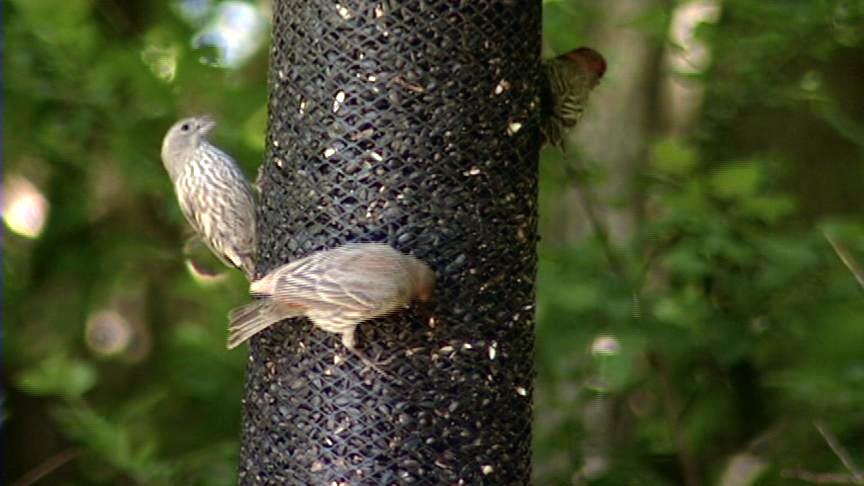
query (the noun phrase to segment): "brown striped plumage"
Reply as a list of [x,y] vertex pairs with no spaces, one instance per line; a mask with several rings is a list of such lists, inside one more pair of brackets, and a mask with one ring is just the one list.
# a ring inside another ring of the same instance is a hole
[[251,281],[255,263],[255,202],[250,186],[234,160],[228,155],[208,142],[206,136],[216,124],[208,116],[180,120],[172,126],[164,138],[162,148],[162,160],[173,182],[181,210],[189,223],[216,256],[227,265],[241,269]]
[[590,94],[606,71],[606,60],[592,48],[581,47],[546,61],[543,65],[544,78],[541,93],[541,131],[545,142],[563,149],[563,142],[565,131],[577,125],[581,117]]
[[375,243],[354,243],[330,250],[320,251],[277,268],[250,285],[250,293],[262,298],[231,311],[228,348],[233,348],[275,323],[290,317],[306,316],[320,329],[341,335],[344,346],[356,354],[354,332],[359,323],[389,314],[409,305],[414,298],[424,301],[431,299],[435,284],[435,274],[426,264],[412,256],[403,254],[387,245]]

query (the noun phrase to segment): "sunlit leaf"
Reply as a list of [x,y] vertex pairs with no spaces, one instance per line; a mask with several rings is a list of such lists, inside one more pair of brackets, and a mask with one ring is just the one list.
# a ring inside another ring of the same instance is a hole
[[70,358],[57,354],[47,358],[37,366],[21,372],[18,376],[17,383],[23,390],[36,395],[55,395],[67,398],[78,398],[91,389],[97,383],[98,377],[95,367],[84,361]]
[[683,175],[689,173],[696,167],[698,159],[697,153],[690,147],[673,138],[666,138],[655,143],[651,149],[651,165],[658,170],[667,173],[675,175]]
[[720,197],[730,199],[737,199],[749,197],[755,194],[762,180],[762,171],[755,161],[731,165],[725,165],[719,168],[711,177],[711,186],[714,194]]

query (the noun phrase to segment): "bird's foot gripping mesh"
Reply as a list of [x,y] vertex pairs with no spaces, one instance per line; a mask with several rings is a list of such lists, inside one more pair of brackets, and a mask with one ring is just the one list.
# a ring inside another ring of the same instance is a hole
[[262,195],[258,215],[259,273],[314,251],[354,241],[384,241],[427,262],[438,273],[436,299],[387,318],[359,324],[357,347],[375,361],[392,359],[383,368],[393,378],[374,372],[341,346],[338,336],[315,329],[304,319],[286,321],[252,339],[244,413],[240,471],[241,484],[524,484],[529,481],[537,184],[537,81],[541,2],[470,0],[348,2],[275,0],[270,79],[271,95],[267,159],[261,176]]

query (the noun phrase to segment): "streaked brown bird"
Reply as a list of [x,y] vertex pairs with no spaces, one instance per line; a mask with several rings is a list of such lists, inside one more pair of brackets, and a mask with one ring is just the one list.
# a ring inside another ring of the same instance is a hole
[[187,221],[215,255],[226,265],[240,268],[251,281],[254,272],[255,262],[255,201],[249,184],[234,160],[226,153],[209,143],[206,137],[216,124],[209,116],[183,119],[174,124],[164,137],[161,153],[163,163],[173,183],[180,207]]
[[231,311],[229,315],[231,321],[227,348],[232,349],[273,324],[291,317],[306,316],[321,330],[341,334],[343,345],[370,365],[369,360],[355,349],[355,328],[362,322],[387,315],[409,305],[412,300],[429,301],[432,297],[435,285],[435,273],[423,262],[412,256],[404,254],[386,244],[372,243],[353,243],[334,249],[320,251],[274,269],[262,278],[251,283],[249,291],[260,299]]
[[541,88],[541,131],[545,142],[563,149],[565,131],[576,126],[581,118],[591,92],[595,88],[606,71],[607,65],[605,59],[596,51],[587,47],[581,47],[544,62],[543,67],[543,82]]

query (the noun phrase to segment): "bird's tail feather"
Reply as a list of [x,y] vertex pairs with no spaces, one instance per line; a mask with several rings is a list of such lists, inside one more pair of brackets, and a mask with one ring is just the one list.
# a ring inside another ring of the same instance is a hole
[[301,315],[301,311],[295,312],[278,307],[271,299],[261,299],[233,309],[229,314],[230,323],[227,349],[233,349],[264,329],[284,319]]

